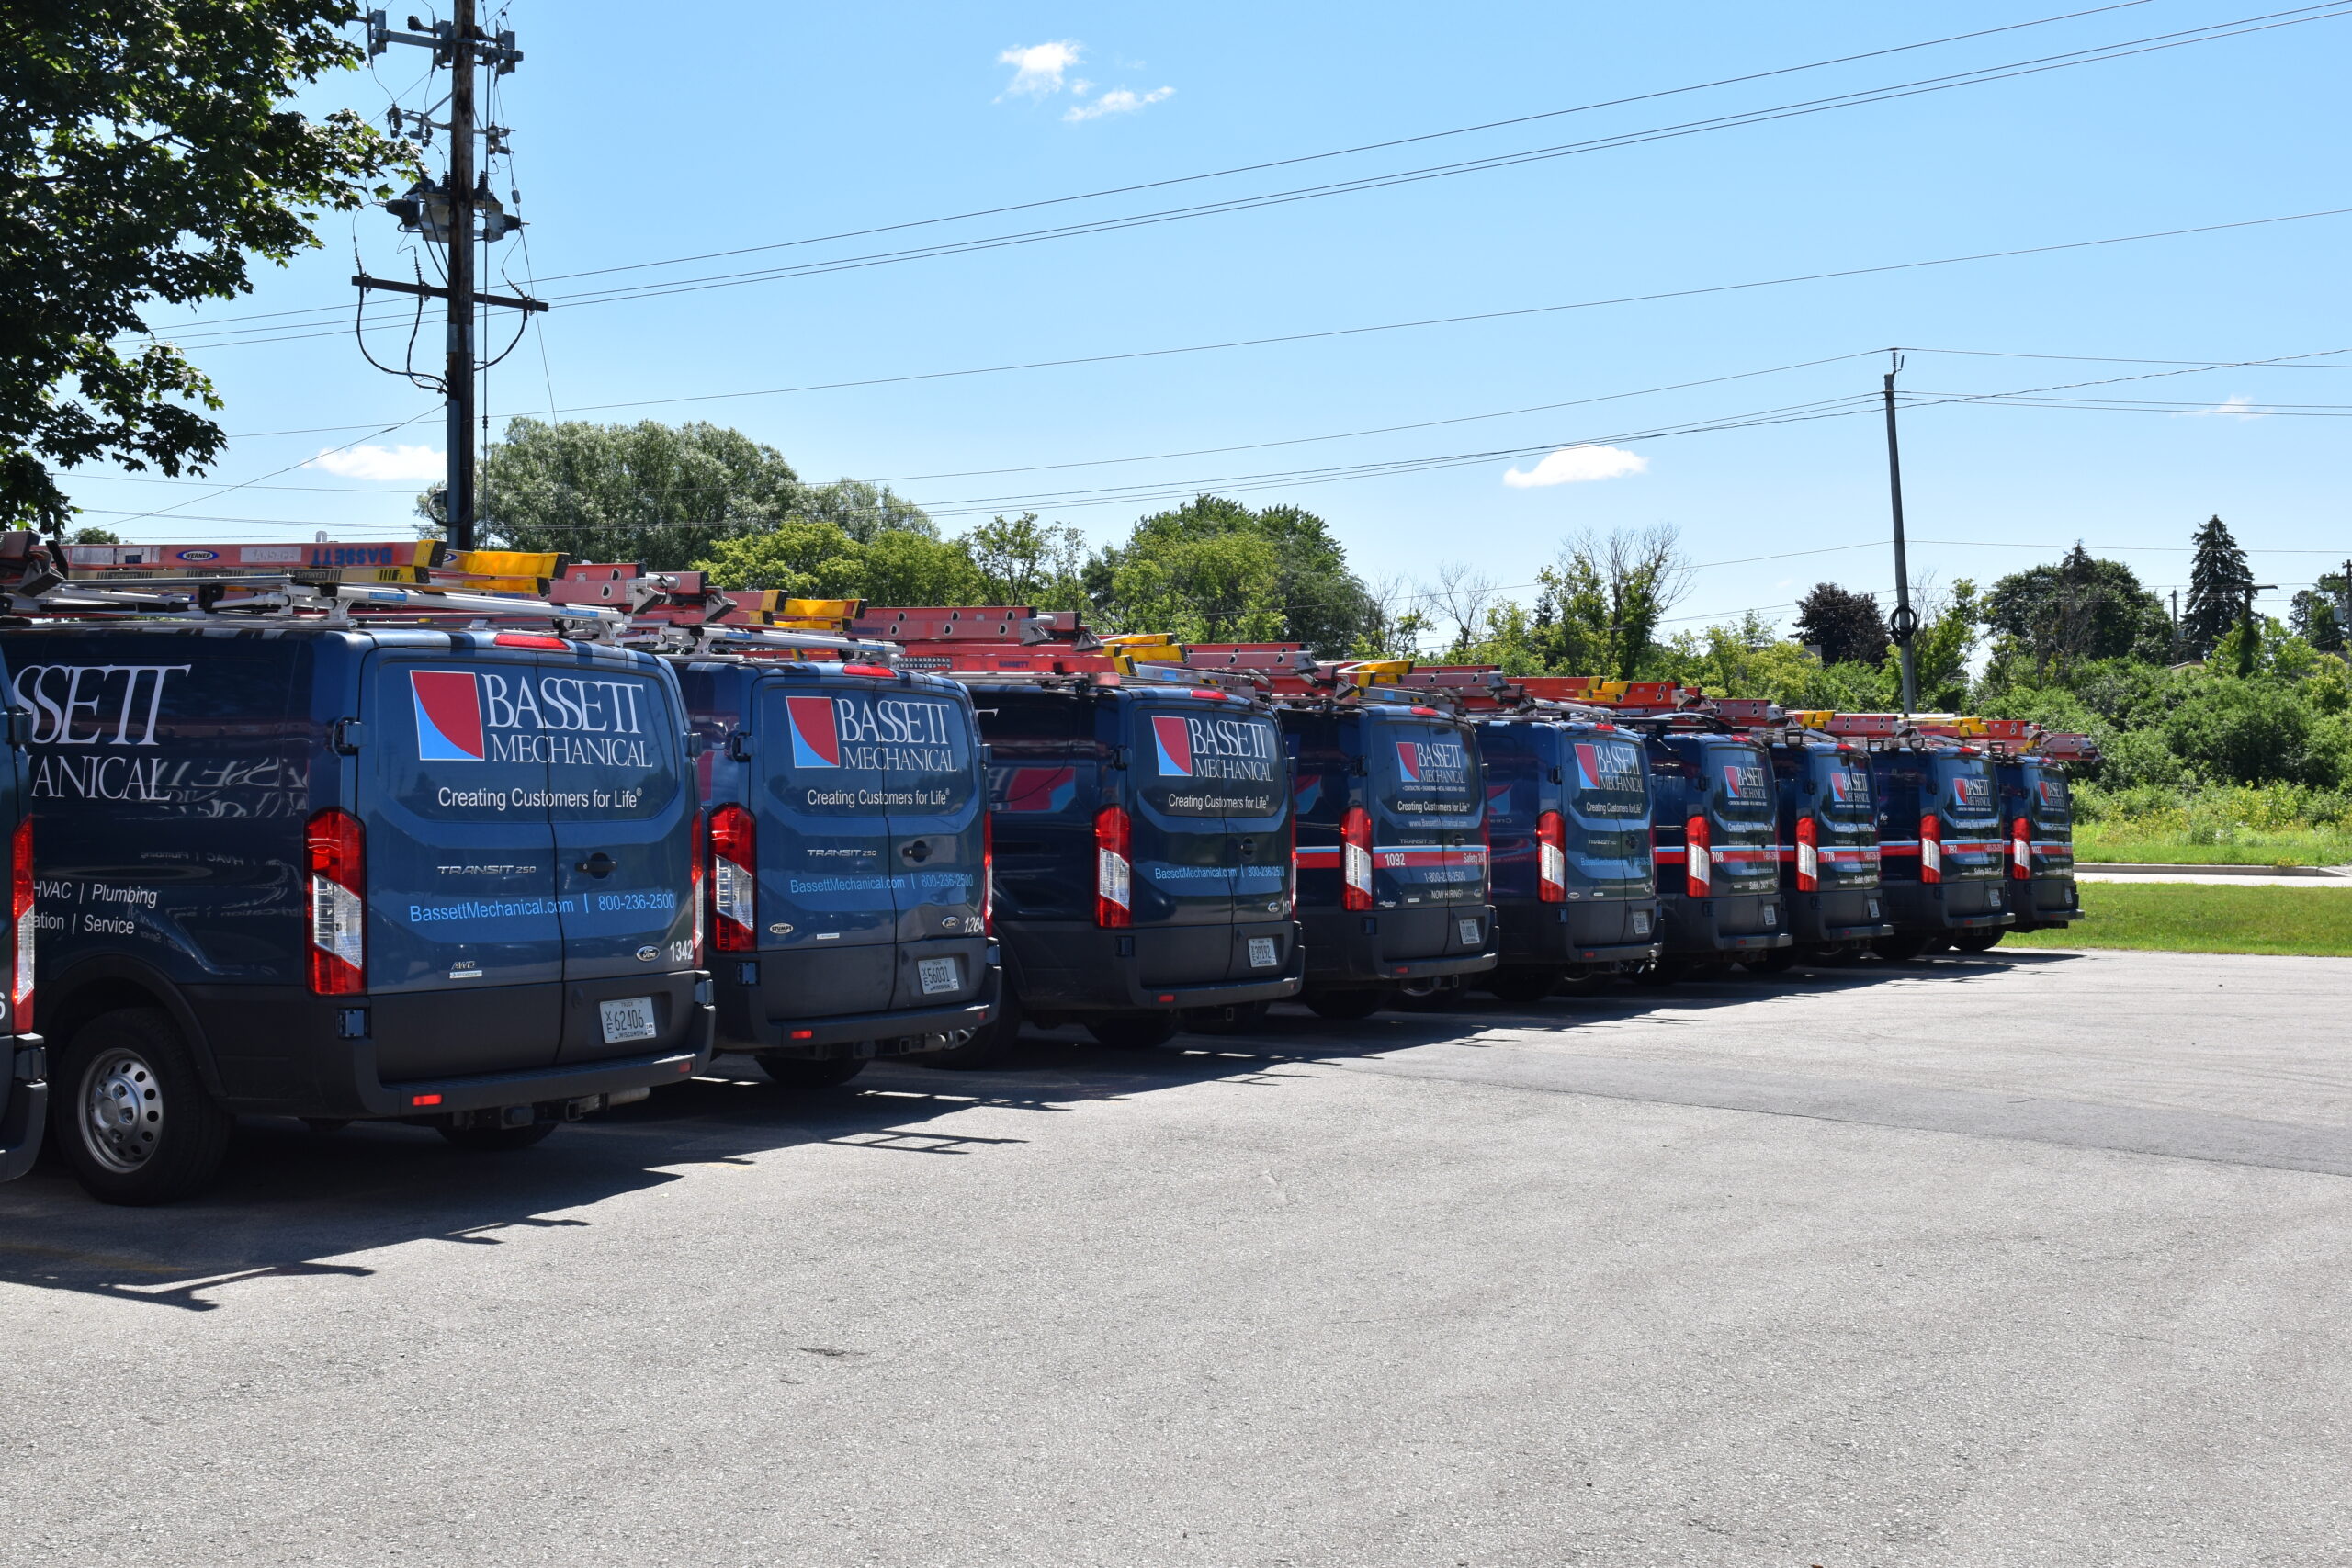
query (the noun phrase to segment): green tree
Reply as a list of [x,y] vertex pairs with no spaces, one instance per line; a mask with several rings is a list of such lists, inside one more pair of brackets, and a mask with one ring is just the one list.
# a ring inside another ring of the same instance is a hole
[[[1216,561],[1227,567],[1251,561],[1264,562],[1268,581],[1227,590],[1215,601],[1204,597],[1193,613],[1196,619],[1232,625],[1243,616],[1261,626],[1267,611],[1276,615],[1272,630],[1252,634],[1269,640],[1296,640],[1322,657],[1341,657],[1353,649],[1373,609],[1365,587],[1348,568],[1344,549],[1320,517],[1294,506],[1277,505],[1257,510],[1224,498],[1204,494],[1181,508],[1139,519],[1125,543],[1099,552],[1086,568],[1086,585],[1106,624],[1126,631],[1170,630],[1162,620],[1191,589],[1180,573],[1160,570],[1128,571],[1146,562]],[[1268,548],[1198,553],[1193,547],[1227,536],[1258,540]],[[1122,580],[1153,594],[1148,605],[1122,597]]]
[[961,541],[981,581],[976,603],[1004,605],[1024,605],[1042,610],[1087,610],[1090,601],[1084,575],[1088,566],[1084,536],[1073,526],[1040,524],[1033,512],[1009,521],[1001,515],[970,530]]
[[1996,582],[1984,605],[1984,619],[1993,632],[2007,638],[2031,663],[2037,681],[2045,681],[2084,660],[2124,657],[2161,660],[2168,649],[2172,628],[2160,601],[2122,563],[2095,558],[2078,543],[2058,563],[2033,567]]
[[[759,532],[801,513],[805,491],[782,454],[734,430],[707,423],[608,425],[519,418],[509,423],[504,440],[483,456],[481,467],[480,537],[488,547],[561,551],[576,561],[641,561],[653,570],[679,570],[711,552],[721,540]],[[444,521],[441,485],[420,496],[418,512],[438,529]],[[863,536],[829,517],[821,520],[853,541]]]
[[2245,614],[2255,582],[2245,555],[2217,513],[2194,535],[2189,596],[2182,619],[2182,633],[2193,657],[2204,658]]
[[29,0],[0,9],[0,522],[61,533],[72,510],[51,470],[101,460],[171,475],[205,471],[226,438],[203,411],[222,406],[210,380],[174,345],[144,337],[148,304],[187,305],[248,293],[253,259],[282,263],[316,242],[317,209],[348,210],[390,191],[373,183],[400,158],[395,146],[344,110],[313,121],[284,106],[300,86],[360,62],[360,50],[339,30],[357,11],[333,0],[143,0],[110,5]]
[[1825,663],[1857,662],[1876,663],[1883,659],[1891,637],[1883,615],[1874,596],[1849,591],[1834,583],[1822,582],[1800,601],[1793,626],[1799,642],[1819,648],[1819,657]]
[[2332,788],[2343,781],[2342,728],[2301,700],[2292,684],[2271,678],[2244,680],[2200,674],[2193,679],[2191,700],[2182,702],[2165,721],[2163,736],[2170,750],[2207,781],[2253,784],[2286,783]]
[[1146,547],[1125,551],[1110,582],[1110,599],[1118,608],[1120,630],[1168,632],[1182,642],[1292,641],[1282,600],[1283,565],[1274,541],[1254,533],[1235,531],[1195,536],[1157,537]]
[[2340,653],[2346,649],[2346,630],[2342,607],[2352,596],[2347,591],[2345,573],[2322,574],[2312,588],[2296,592],[2291,602],[2290,626],[2321,652]]
[[1537,621],[1556,629],[1560,672],[1636,679],[1650,660],[1659,626],[1669,609],[1687,593],[1692,571],[1673,526],[1661,525],[1637,531],[1617,531],[1603,538],[1588,532],[1570,542],[1557,566],[1539,571],[1541,602]]
[[[1971,579],[1957,580],[1948,596],[1915,592],[1915,599],[1922,603],[1922,625],[1913,643],[1918,699],[1923,711],[1950,711],[1967,705],[1969,694],[1968,660],[1977,643],[1977,627],[1983,617],[1983,607]],[[1883,667],[1894,684],[1888,689],[1899,692],[1899,657],[1890,649]]]
[[761,532],[721,540],[693,565],[709,573],[716,587],[775,589],[797,597],[863,599],[878,605],[949,605],[974,603],[985,597],[982,581],[961,541],[941,541],[916,531],[889,531],[861,542],[833,523],[795,518]]
[[808,520],[831,523],[854,540],[866,543],[888,533],[910,533],[935,537],[938,530],[931,519],[912,502],[882,486],[845,478],[825,485],[802,488],[792,508],[795,515]]

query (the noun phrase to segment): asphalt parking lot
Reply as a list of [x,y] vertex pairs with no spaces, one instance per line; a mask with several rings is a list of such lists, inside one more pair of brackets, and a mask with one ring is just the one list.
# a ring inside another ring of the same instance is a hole
[[1130,1054],[1037,1035],[1012,1068],[978,1076],[876,1067],[846,1089],[795,1097],[740,1066],[510,1156],[464,1156],[424,1131],[250,1123],[219,1192],[163,1212],[100,1209],[51,1168],[0,1191],[0,1554],[10,1563],[1773,1564],[2341,1564],[2352,1533],[2352,961],[1999,952],[1910,968],[1833,971],[1329,1024],[1285,1009],[1252,1035]]

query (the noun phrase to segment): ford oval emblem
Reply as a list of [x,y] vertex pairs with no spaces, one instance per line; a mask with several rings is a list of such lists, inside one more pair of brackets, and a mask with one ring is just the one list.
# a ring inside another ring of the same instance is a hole
[[636,955],[638,960],[643,962],[651,962],[658,957],[660,950],[657,945],[646,945],[637,949]]
[[180,559],[193,561],[210,561],[218,558],[218,552],[209,549],[193,548],[177,551]]

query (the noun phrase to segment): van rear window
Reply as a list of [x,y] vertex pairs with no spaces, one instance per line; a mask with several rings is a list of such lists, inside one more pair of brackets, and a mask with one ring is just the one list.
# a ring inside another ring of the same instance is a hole
[[1870,773],[1865,764],[1842,757],[1822,762],[1820,769],[1823,788],[1822,809],[1829,818],[1867,821],[1874,817]]
[[1641,748],[1631,741],[1603,739],[1574,741],[1570,747],[1575,764],[1577,808],[1587,817],[1640,817],[1648,813],[1647,770]]
[[1208,707],[1174,709],[1158,704],[1134,704],[1136,761],[1131,773],[1151,807],[1176,816],[1267,816],[1277,810],[1282,788],[1283,754],[1280,732],[1272,717],[1246,713],[1225,713]]
[[970,799],[973,744],[968,711],[948,697],[895,688],[817,688],[776,683],[762,692],[761,730],[772,761],[771,786],[790,808],[824,817],[956,810]]
[[1370,726],[1371,769],[1391,810],[1408,815],[1476,818],[1482,804],[1477,761],[1467,737],[1451,727],[1430,723],[1387,722]]

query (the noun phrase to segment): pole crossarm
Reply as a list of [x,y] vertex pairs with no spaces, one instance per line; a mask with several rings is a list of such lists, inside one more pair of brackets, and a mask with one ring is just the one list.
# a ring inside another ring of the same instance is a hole
[[[450,299],[451,289],[420,283],[379,278],[363,274],[353,276],[352,283],[362,289],[377,289],[439,299]],[[526,297],[508,296],[475,292],[470,295],[470,302],[520,310],[527,313],[546,312],[552,308],[548,303]]]

